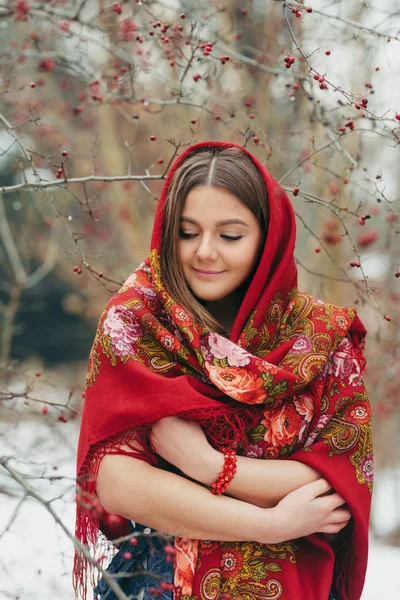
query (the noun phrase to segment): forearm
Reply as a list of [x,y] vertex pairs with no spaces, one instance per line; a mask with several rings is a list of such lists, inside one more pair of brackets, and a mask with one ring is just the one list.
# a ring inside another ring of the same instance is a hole
[[202,486],[177,475],[156,468],[130,457],[118,455],[106,455],[101,463],[97,481],[97,491],[100,501],[107,510],[167,534],[195,539],[226,541],[245,541],[274,542],[276,535],[272,510],[263,510],[257,507],[226,496],[215,496]]
[[[237,470],[235,476],[227,489],[226,494],[235,498],[262,508],[269,508],[274,506],[288,494],[297,489],[322,477],[317,471],[307,465],[292,460],[264,460],[237,456]],[[207,455],[207,459],[202,461],[194,478],[209,486],[215,481],[224,464],[224,457],[221,452],[213,451]],[[193,477],[190,473],[186,474]]]

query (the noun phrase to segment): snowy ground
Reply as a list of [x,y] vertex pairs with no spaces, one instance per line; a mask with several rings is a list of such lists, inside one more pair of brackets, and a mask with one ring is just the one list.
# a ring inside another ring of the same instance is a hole
[[[27,499],[21,507],[16,518],[5,532],[21,496],[21,488],[16,484],[10,485],[10,478],[0,468],[0,491],[8,490],[8,495],[1,495],[0,528],[0,600],[31,600],[73,600],[71,582],[72,544],[44,507],[33,499]],[[54,423],[50,429],[46,423],[21,421],[3,428],[3,434],[0,438],[0,454],[23,457],[24,461],[11,461],[12,466],[18,470],[45,478],[28,480],[46,499],[54,499],[50,504],[72,533],[74,518],[73,498],[74,456],[77,438],[77,423]],[[384,547],[371,539],[371,551],[365,590],[361,600],[395,600],[400,598],[400,548]],[[383,506],[386,495],[377,493],[385,519],[393,523],[398,507]],[[48,478],[62,476],[61,480],[51,482]]]

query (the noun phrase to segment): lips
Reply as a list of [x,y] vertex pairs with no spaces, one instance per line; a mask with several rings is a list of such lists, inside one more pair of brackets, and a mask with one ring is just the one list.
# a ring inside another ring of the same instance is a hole
[[209,275],[215,275],[223,273],[225,271],[215,271],[205,270],[193,268],[195,272],[202,274]]

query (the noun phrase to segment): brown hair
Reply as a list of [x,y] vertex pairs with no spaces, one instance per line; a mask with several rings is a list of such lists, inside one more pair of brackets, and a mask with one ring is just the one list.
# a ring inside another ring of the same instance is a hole
[[175,171],[169,186],[164,209],[161,245],[161,276],[166,288],[176,301],[188,310],[196,321],[210,330],[224,333],[223,327],[196,298],[187,285],[179,257],[180,219],[186,198],[190,191],[199,186],[212,186],[224,188],[241,200],[256,216],[265,239],[267,233],[269,212],[266,185],[260,172],[246,152],[239,148],[210,146],[199,148],[188,154]]

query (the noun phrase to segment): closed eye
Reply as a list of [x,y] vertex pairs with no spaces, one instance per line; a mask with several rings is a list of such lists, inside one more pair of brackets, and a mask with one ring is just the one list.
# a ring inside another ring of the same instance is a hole
[[184,239],[191,239],[197,236],[198,234],[191,233],[187,233],[182,231],[180,231],[180,237],[182,237]]
[[[181,231],[180,232],[180,237],[184,239],[191,239],[195,238],[199,234],[193,233],[189,233]],[[235,236],[221,235],[221,236],[224,240],[229,242],[241,240],[243,236]]]
[[243,236],[235,236],[221,235],[222,238],[228,241],[236,241],[242,239]]

